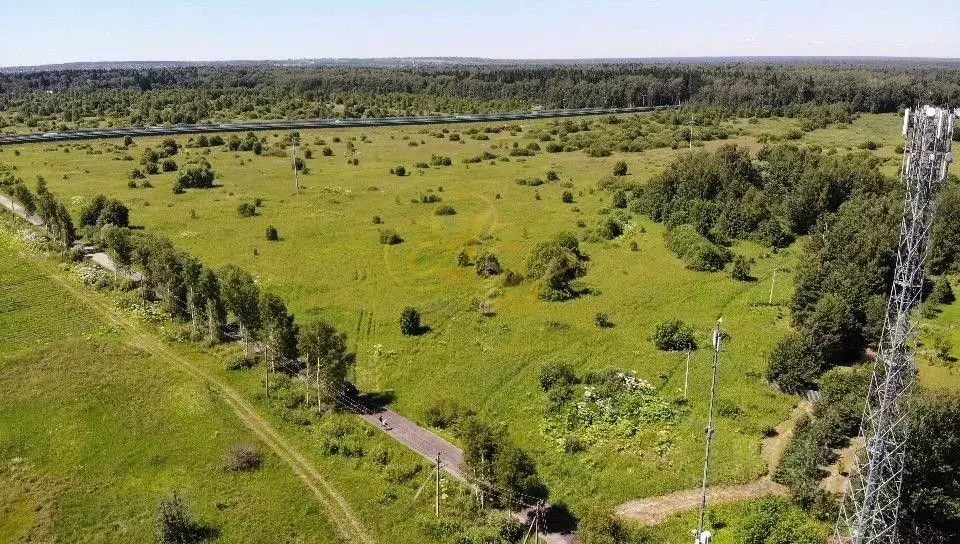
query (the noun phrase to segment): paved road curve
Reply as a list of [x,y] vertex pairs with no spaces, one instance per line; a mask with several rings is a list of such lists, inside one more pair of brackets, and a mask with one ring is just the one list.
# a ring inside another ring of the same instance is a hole
[[495,121],[511,121],[548,118],[647,112],[675,107],[671,106],[643,106],[645,107],[560,109],[490,114],[472,114],[370,118],[319,119],[211,124],[201,124],[72,130],[72,131],[21,134],[0,136],[0,145],[9,144],[78,140],[89,139],[191,134],[217,132],[237,132],[318,128],[364,127],[398,125],[419,125]]
[[[395,440],[434,463],[439,451],[442,468],[453,477],[469,486],[472,485],[462,471],[463,459],[463,451],[434,433],[397,413],[385,410],[371,410],[359,413],[360,417],[379,428]],[[576,540],[575,534],[540,531],[539,540],[548,544],[574,544]],[[534,514],[533,508],[529,507],[513,514],[516,519],[524,523],[529,523]],[[387,424],[382,426],[380,417]],[[550,510],[550,505],[546,504],[545,509]]]

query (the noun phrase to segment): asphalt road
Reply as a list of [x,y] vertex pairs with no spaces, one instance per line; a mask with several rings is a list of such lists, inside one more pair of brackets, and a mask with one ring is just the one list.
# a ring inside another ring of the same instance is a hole
[[549,118],[646,112],[671,108],[676,106],[646,106],[621,108],[590,108],[543,110],[492,114],[468,114],[406,117],[325,119],[207,124],[191,124],[119,128],[86,129],[58,132],[32,133],[0,136],[0,145],[92,139],[192,134],[216,132],[245,132],[250,131],[381,126],[400,125],[421,125],[472,122],[511,121]]

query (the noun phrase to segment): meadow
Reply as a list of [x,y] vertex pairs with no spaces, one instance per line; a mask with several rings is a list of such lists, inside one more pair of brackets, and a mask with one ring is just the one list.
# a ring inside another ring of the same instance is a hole
[[[352,542],[329,520],[343,517],[334,507],[317,500],[289,464],[255,434],[224,399],[221,383],[253,401],[259,412],[310,465],[316,468],[373,542],[441,542],[462,528],[482,526],[497,515],[476,518],[470,493],[445,477],[441,486],[444,517],[434,522],[428,462],[348,414],[328,414],[314,425],[291,419],[284,409],[263,404],[260,373],[227,371],[222,362],[237,355],[239,347],[225,344],[208,349],[177,341],[176,326],[142,313],[120,309],[122,293],[94,291],[80,282],[75,269],[38,254],[16,238],[7,214],[1,214],[0,247],[7,258],[0,266],[0,288],[5,296],[0,318],[4,334],[0,351],[0,542],[149,542],[155,537],[159,499],[178,491],[212,542]],[[250,445],[259,452],[262,461],[256,470],[228,470],[228,451],[238,444]],[[183,360],[202,373],[184,372]]]
[[0,292],[4,293],[0,315],[0,484],[0,542],[151,541],[156,530],[156,511],[160,498],[176,490],[182,493],[201,522],[215,528],[222,542],[291,541],[325,543],[339,540],[295,476],[272,454],[261,447],[262,465],[256,472],[231,472],[224,468],[226,452],[233,444],[258,442],[204,383],[159,365],[129,341],[128,337],[105,322],[46,276],[34,257],[21,249],[8,230],[0,230],[0,249],[5,257],[0,265]]
[[[0,147],[0,160],[29,182],[42,175],[52,191],[76,212],[98,193],[117,198],[130,205],[132,223],[166,234],[178,245],[214,267],[234,263],[253,272],[262,286],[281,295],[301,322],[323,317],[346,332],[359,358],[353,379],[362,390],[392,393],[396,410],[418,420],[437,400],[454,399],[489,420],[508,424],[511,435],[533,455],[554,499],[577,508],[594,500],[608,506],[628,499],[693,487],[699,482],[711,357],[703,348],[692,356],[689,402],[679,404],[678,417],[633,440],[618,440],[571,454],[543,431],[546,397],[538,385],[539,369],[547,362],[569,361],[579,373],[613,367],[634,370],[672,402],[683,396],[684,355],[658,351],[648,339],[659,321],[678,318],[694,326],[702,347],[716,319],[722,316],[730,337],[721,360],[719,406],[713,474],[716,483],[746,482],[767,471],[759,452],[764,430],[786,418],[797,399],[771,390],[764,378],[768,351],[791,324],[785,303],[792,292],[792,270],[800,245],[775,253],[747,241],[732,249],[754,259],[752,282],[735,281],[728,273],[693,272],[663,246],[664,227],[634,214],[625,234],[613,240],[580,243],[589,258],[584,295],[566,302],[542,302],[532,282],[506,288],[497,277],[486,279],[457,264],[457,253],[495,252],[504,268],[522,272],[531,247],[561,231],[593,231],[610,210],[610,194],[597,188],[619,160],[628,163],[630,181],[648,181],[683,149],[659,148],[594,157],[583,151],[510,156],[511,149],[549,143],[541,137],[561,126],[552,121],[532,121],[496,132],[500,124],[304,131],[300,155],[310,152],[299,193],[295,190],[290,147],[283,156],[213,148],[184,148],[174,159],[181,165],[203,156],[217,173],[216,187],[173,194],[176,172],[148,176],[152,187],[128,188],[128,174],[146,147],[158,148],[163,138],[139,139],[127,149],[118,141]],[[863,115],[854,123],[803,133],[795,143],[852,152],[871,139],[881,145],[870,152],[885,160],[884,172],[897,173],[898,115]],[[797,122],[790,119],[722,120],[728,139],[695,142],[708,150],[729,142],[759,150],[761,140],[796,137]],[[402,336],[397,319],[404,306],[418,307],[430,332],[416,337]],[[600,141],[617,127],[595,117],[584,136]],[[385,246],[377,239],[381,228],[395,229],[404,242]],[[258,133],[269,149],[276,150],[286,134]],[[559,179],[536,186],[517,184],[518,179],[546,178],[551,170]],[[259,202],[255,217],[238,217],[238,205]],[[596,327],[594,315],[605,312],[614,326]],[[257,378],[235,376],[254,395]],[[267,225],[279,230],[279,242],[265,241]],[[432,156],[450,157],[450,166],[430,166]],[[435,215],[439,205],[453,205],[456,215]],[[685,127],[659,127],[651,121],[650,131],[683,131]],[[488,151],[499,158],[463,162]],[[565,189],[575,196],[570,204],[560,201]],[[773,304],[767,304],[774,270]],[[407,175],[389,173],[402,165]]]

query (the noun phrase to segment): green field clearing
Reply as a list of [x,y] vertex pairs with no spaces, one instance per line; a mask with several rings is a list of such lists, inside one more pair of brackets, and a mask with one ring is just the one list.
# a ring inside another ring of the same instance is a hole
[[[20,247],[8,229],[0,229],[0,249],[6,257],[0,265],[0,288],[6,293],[16,289],[20,295],[0,310],[4,334],[0,347],[0,542],[152,542],[159,499],[176,489],[183,493],[199,521],[215,530],[215,542],[343,542],[328,520],[327,512],[287,465],[249,431],[210,385],[145,350],[133,335],[103,321],[87,302],[51,280],[46,274],[63,274],[52,260],[39,259]],[[428,473],[423,460],[348,415],[328,415],[320,425],[303,426],[264,410],[269,421],[307,458],[345,499],[376,542],[433,542],[416,520],[432,515],[432,497],[414,495]],[[223,360],[238,348],[224,345],[211,351],[184,345],[171,346],[179,355],[253,399],[261,388],[256,374],[223,371]],[[236,443],[256,444],[263,458],[262,467],[252,473],[225,470],[225,452]],[[325,455],[321,445],[335,431],[366,457]],[[445,482],[446,508],[455,509],[463,499],[457,487]],[[143,325],[145,331],[163,337],[164,326]],[[113,304],[108,297],[90,291],[90,299]]]
[[[214,267],[232,262],[251,271],[265,287],[280,294],[301,322],[320,316],[346,331],[358,356],[355,380],[362,389],[394,391],[398,411],[418,419],[435,398],[456,398],[491,420],[509,423],[513,436],[532,453],[555,499],[577,507],[595,498],[607,504],[699,485],[709,374],[709,355],[702,349],[694,356],[690,380],[691,401],[676,422],[653,430],[629,445],[598,446],[570,455],[541,431],[546,398],[538,386],[539,368],[548,361],[569,361],[581,372],[615,366],[634,370],[672,400],[682,394],[683,356],[657,351],[648,339],[658,321],[679,317],[695,326],[702,346],[716,318],[722,315],[732,338],[724,353],[720,378],[720,403],[734,408],[718,420],[713,473],[716,483],[751,481],[766,470],[759,452],[763,430],[786,418],[796,399],[770,390],[764,379],[769,350],[791,324],[785,304],[793,290],[792,271],[800,244],[776,254],[752,243],[738,243],[734,251],[757,259],[752,272],[758,282],[736,282],[726,273],[693,272],[663,246],[663,227],[637,215],[629,232],[613,241],[580,245],[590,257],[584,283],[592,293],[561,304],[538,300],[534,284],[502,288],[498,279],[480,279],[470,267],[457,267],[456,254],[464,247],[471,257],[493,250],[505,268],[523,272],[530,248],[560,231],[595,229],[610,203],[610,195],[596,187],[620,159],[628,163],[632,180],[647,181],[681,151],[664,148],[591,159],[582,150],[465,164],[463,159],[488,151],[504,156],[515,142],[524,147],[552,125],[551,121],[522,122],[523,132],[489,134],[489,140],[472,140],[464,131],[489,125],[453,125],[425,129],[461,133],[461,141],[433,137],[418,127],[302,131],[303,146],[313,152],[301,194],[295,194],[290,158],[214,149],[204,156],[219,175],[216,188],[172,193],[176,172],[149,176],[154,188],[127,188],[127,173],[140,163],[118,159],[128,152],[135,160],[146,146],[157,148],[163,138],[139,139],[130,151],[116,151],[118,140],[56,145],[46,144],[0,148],[0,161],[17,167],[17,174],[32,184],[38,174],[75,213],[97,193],[118,198],[131,206],[131,222],[169,235],[173,242]],[[863,115],[854,124],[809,132],[798,142],[846,151],[872,139],[882,144],[875,155],[890,159],[883,168],[891,176],[898,170],[894,148],[900,140],[900,117],[889,115]],[[726,142],[759,149],[759,134],[787,134],[796,124],[790,119],[763,119],[753,124],[742,119],[723,122],[734,133]],[[431,332],[418,338],[401,336],[397,322],[401,308],[418,306]],[[434,216],[435,204],[419,203],[420,196],[432,193],[456,208],[456,216]],[[257,376],[222,372],[251,395],[257,391]],[[405,241],[389,247],[377,242],[379,227],[395,228]],[[515,179],[545,177],[553,169],[560,181],[535,187],[516,185]],[[417,169],[415,163],[430,162],[431,154],[451,157],[452,166]],[[239,218],[237,205],[263,199],[256,217]],[[487,318],[471,308],[472,300],[490,300],[496,315]],[[602,329],[593,324],[595,313],[606,312],[615,326]],[[280,242],[265,242],[264,231],[269,224],[279,229]],[[175,160],[181,165],[203,150],[186,148]],[[779,269],[772,307],[766,304],[774,269]],[[572,205],[560,202],[564,189],[574,192]],[[398,164],[407,168],[407,177],[388,174]],[[947,311],[937,320],[948,323],[960,317]],[[320,156],[325,144],[333,149],[332,157]],[[270,144],[284,134],[266,132]],[[713,149],[725,142],[709,141],[703,147]],[[595,131],[607,130],[594,119]]]
[[300,483],[284,464],[261,446],[263,465],[256,473],[233,473],[223,469],[225,452],[232,444],[257,442],[222,402],[203,383],[160,365],[94,316],[89,310],[47,277],[31,258],[19,252],[7,231],[0,231],[0,249],[6,257],[0,265],[0,286],[4,291],[0,351],[0,542],[77,542],[81,541],[144,542],[153,540],[156,507],[160,497],[174,490],[182,491],[200,520],[217,528],[222,542],[338,542],[336,535]]

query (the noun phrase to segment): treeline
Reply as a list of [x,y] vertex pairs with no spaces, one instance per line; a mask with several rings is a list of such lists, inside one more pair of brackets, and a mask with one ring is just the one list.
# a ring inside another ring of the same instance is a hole
[[714,106],[741,114],[777,114],[815,118],[843,116],[849,112],[891,112],[920,100],[953,104],[960,100],[960,65],[954,63],[846,62],[737,62],[717,63],[621,63],[570,65],[515,65],[389,68],[385,67],[200,67],[94,70],[64,70],[0,74],[0,110],[6,110],[11,123],[37,127],[39,122],[80,123],[93,118],[112,124],[194,123],[209,120],[345,116],[362,117],[439,112],[487,112],[523,109],[539,103],[548,108],[667,105],[685,101]]
[[[721,271],[735,257],[728,247],[736,240],[751,239],[776,251],[804,235],[805,240],[796,270],[796,289],[789,302],[795,331],[780,340],[771,353],[768,378],[787,392],[815,387],[819,376],[831,367],[860,360],[868,346],[879,341],[895,265],[903,198],[899,184],[880,173],[880,160],[865,153],[839,154],[785,144],[764,147],[753,157],[747,150],[728,144],[712,153],[701,151],[679,155],[659,175],[646,184],[625,181],[625,176],[602,179],[600,187],[612,191],[612,208],[627,206],[634,212],[643,213],[667,226],[666,243],[692,270]],[[938,197],[928,271],[932,277],[924,294],[927,313],[955,298],[946,274],[960,271],[960,181],[951,175]]]
[[48,191],[45,180],[41,177],[38,178],[36,193],[31,192],[22,179],[14,175],[12,170],[0,164],[0,190],[9,195],[15,203],[19,203],[27,215],[36,215],[47,227],[51,235],[56,241],[61,250],[70,251],[77,237],[76,229],[68,210],[53,194]]
[[[337,407],[345,396],[346,374],[356,357],[348,350],[346,336],[327,323],[319,320],[300,326],[278,295],[261,289],[249,272],[230,264],[216,271],[205,266],[196,258],[178,249],[164,236],[129,227],[129,209],[121,202],[99,195],[82,208],[80,216],[84,239],[99,246],[111,256],[122,272],[131,273],[136,269],[140,275],[140,296],[143,302],[158,301],[173,320],[189,324],[190,338],[214,343],[222,341],[230,335],[229,314],[237,320],[239,337],[244,344],[246,357],[231,364],[235,368],[254,366],[260,356],[266,369],[266,391],[268,396],[273,392],[287,396],[283,403],[288,409],[305,408],[310,404],[310,385],[315,389],[316,407],[320,411]],[[71,216],[63,204],[48,192],[43,178],[38,181],[36,193],[31,192],[24,182],[7,171],[0,179],[0,189],[9,194],[30,214],[36,213],[63,250],[70,251],[75,260],[82,259],[82,250],[72,246],[78,237]],[[298,391],[270,389],[270,375],[282,374],[287,380],[299,376],[307,386]]]

